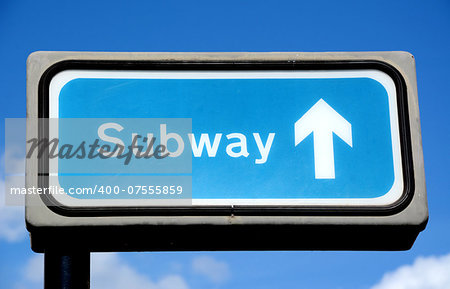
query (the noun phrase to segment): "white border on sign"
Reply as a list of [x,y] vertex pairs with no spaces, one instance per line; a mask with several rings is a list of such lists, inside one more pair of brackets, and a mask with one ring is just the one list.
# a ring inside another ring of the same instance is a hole
[[[125,79],[311,79],[370,78],[380,83],[385,89],[388,95],[392,144],[394,175],[394,183],[390,190],[382,196],[374,198],[326,198],[264,199],[192,199],[192,206],[232,206],[236,205],[257,206],[379,206],[392,205],[402,197],[404,187],[403,182],[402,157],[401,153],[397,103],[397,96],[395,84],[389,75],[380,70],[367,70],[341,70],[307,71],[194,71],[120,71],[84,70],[65,70],[55,75],[50,82],[49,93],[49,118],[59,118],[59,96],[62,89],[66,84],[75,79],[84,78]],[[65,194],[56,194],[55,199],[64,206],[73,207],[128,207],[133,206],[142,207],[155,205],[155,200],[143,199],[77,199]],[[51,159],[49,165],[50,176],[58,176],[52,172],[57,172],[58,166],[58,159]],[[50,127],[50,138],[57,136],[57,127]],[[60,187],[58,183],[53,183],[55,178],[50,178],[51,185]],[[169,203],[164,206],[174,205]]]

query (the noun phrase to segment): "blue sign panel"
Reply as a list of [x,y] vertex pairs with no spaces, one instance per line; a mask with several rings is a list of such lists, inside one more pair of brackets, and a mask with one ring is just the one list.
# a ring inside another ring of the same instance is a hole
[[[152,178],[145,179],[177,188],[185,186],[194,205],[289,205],[382,206],[395,203],[403,194],[403,184],[396,88],[392,79],[385,73],[375,70],[309,71],[116,71],[68,70],[55,75],[50,84],[49,116],[60,120],[58,132],[61,141],[74,142],[83,132],[99,139],[99,145],[130,145],[137,134],[147,138],[139,141],[146,147],[153,136],[155,145],[163,145],[169,155],[159,162],[153,158],[132,159],[127,165],[116,155],[105,161],[93,160],[87,165],[81,159],[58,160],[57,166],[58,181],[63,188],[84,182],[79,179],[80,175],[98,176],[97,181],[103,178],[103,183],[112,182],[122,175],[144,175]],[[121,183],[116,198],[125,198],[136,179],[130,178]],[[74,198],[89,203],[89,199],[96,197],[77,196],[62,200],[69,206]],[[80,119],[77,126],[64,125],[64,119]],[[94,187],[95,180],[84,183]],[[146,188],[153,184],[143,183]]]

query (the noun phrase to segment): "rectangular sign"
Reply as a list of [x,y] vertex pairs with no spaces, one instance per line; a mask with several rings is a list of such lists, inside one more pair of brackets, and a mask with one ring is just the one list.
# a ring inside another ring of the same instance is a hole
[[192,195],[192,205],[248,205],[290,205],[384,206],[393,204],[400,199],[404,191],[398,108],[396,85],[391,77],[383,71],[372,69],[293,71],[268,70],[260,71],[140,71],[63,70],[51,79],[49,87],[49,118],[72,120],[59,122],[59,144],[80,144],[89,131],[100,140],[99,145],[131,144],[133,134],[155,136],[155,145],[166,144],[169,155],[165,160],[147,159],[134,159],[125,165],[118,156],[105,159],[58,159],[60,170],[49,169],[59,174],[59,182],[74,188],[86,183],[81,177],[73,178],[72,174],[94,175],[115,174],[97,184],[93,180],[89,187],[102,186],[115,188],[120,193],[110,195],[98,194],[79,195],[71,194],[71,198],[86,200],[74,202],[58,194],[63,205],[89,206],[93,202],[97,206],[130,206],[134,203],[122,200],[138,196],[136,206],[146,205],[143,199],[152,199],[152,195],[139,196],[130,186],[152,186],[152,179],[143,177],[141,183],[131,184],[126,176],[140,174],[172,176],[167,186],[179,187],[185,184],[179,174],[192,177],[192,188],[186,188]]
[[428,221],[414,61],[410,54],[403,52],[319,53],[129,53],[38,52],[29,56],[27,84],[27,190],[36,188],[47,193],[26,195],[28,229],[31,233],[33,250],[40,251],[55,245],[54,241],[77,248],[82,246],[74,242],[78,233],[90,236],[91,241],[82,245],[92,251],[137,250],[260,250],[273,249],[393,250],[408,249]]

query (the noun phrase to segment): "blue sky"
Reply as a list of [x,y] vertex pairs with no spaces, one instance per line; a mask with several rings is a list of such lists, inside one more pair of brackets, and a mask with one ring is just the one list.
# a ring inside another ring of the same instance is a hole
[[[405,252],[192,252],[170,253],[121,253],[93,257],[93,288],[217,288],[426,288],[403,286],[407,279],[428,284],[443,272],[443,276],[450,276],[450,210],[449,151],[449,108],[450,60],[450,1],[444,1],[260,1],[64,1],[15,1],[1,0],[0,5],[0,113],[2,118],[25,117],[26,93],[26,58],[31,52],[40,50],[109,51],[365,51],[407,50],[416,57],[419,97],[430,219],[428,226],[419,236],[413,248]],[[24,230],[21,209],[0,208],[0,288],[42,288],[40,276],[42,258],[30,250],[28,237]],[[445,283],[430,288],[449,288],[449,278]],[[120,287],[122,281],[119,276],[126,278],[127,287]],[[109,278],[115,287],[106,283]],[[0,134],[4,138],[3,125]],[[0,149],[4,151],[2,138]]]

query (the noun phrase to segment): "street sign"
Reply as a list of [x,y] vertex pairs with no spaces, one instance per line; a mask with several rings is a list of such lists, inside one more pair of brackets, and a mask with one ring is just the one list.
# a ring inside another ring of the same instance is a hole
[[[95,235],[87,249],[94,250],[321,249],[404,249],[410,247],[428,219],[424,182],[414,63],[412,55],[402,52],[368,53],[222,53],[194,54],[37,52],[30,56],[28,64],[28,114],[30,118],[28,133],[29,140],[27,174],[28,186],[48,188],[49,194],[27,196],[27,221],[35,250],[44,250],[52,234],[88,232]],[[284,240],[295,231],[309,235],[299,240]],[[152,234],[153,242],[138,240],[141,233]],[[218,236],[205,240],[196,234],[200,231]],[[47,140],[47,154],[41,154],[41,140]],[[117,237],[113,231],[128,233],[129,237]],[[254,239],[266,231],[265,241]],[[101,245],[107,235],[109,239],[108,245]],[[337,240],[323,240],[331,235]],[[271,232],[282,238],[276,240]]]

